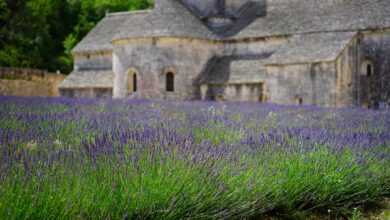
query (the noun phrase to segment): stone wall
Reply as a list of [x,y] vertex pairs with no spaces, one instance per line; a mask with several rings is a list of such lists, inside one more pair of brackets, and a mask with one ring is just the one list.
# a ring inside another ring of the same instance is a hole
[[[307,64],[287,65],[267,66],[267,76],[264,80],[266,83],[266,93],[269,94],[269,101],[282,104],[297,104],[302,99],[303,104],[308,104],[333,107],[358,106],[374,108],[390,104],[390,31],[372,31],[359,34],[359,36],[351,41],[337,58],[336,62],[330,62]],[[367,72],[368,65],[371,65],[370,69],[371,73],[368,77]]]
[[264,90],[264,83],[239,83],[235,84],[231,83],[232,84],[205,84],[201,85],[201,100],[220,101],[229,101],[244,102],[242,101],[251,102],[265,102],[266,100]]
[[357,47],[358,38],[355,38],[349,43],[339,56],[336,61],[336,68],[337,72],[336,79],[336,107],[354,106],[358,106],[360,105],[358,96],[357,92],[360,87],[358,80],[360,68],[358,67],[360,62],[360,57],[358,53],[358,45]]
[[112,89],[108,88],[73,88],[71,89],[60,89],[60,93],[62,97],[63,96],[71,98],[105,98],[107,99],[112,98]]
[[267,78],[267,75],[265,74],[264,61],[283,44],[287,42],[287,37],[273,37],[275,38],[259,39],[251,39],[236,41],[228,41],[224,42],[222,53],[217,55],[220,56],[219,60],[209,72],[204,74],[213,76],[205,76],[205,78],[209,80],[203,80],[203,84],[202,99],[211,100],[241,101],[264,102],[267,100],[266,88],[264,82]]
[[[243,101],[260,102],[270,102],[280,104],[299,105],[299,104],[324,106],[329,107],[335,107],[337,104],[337,86],[336,88],[337,77],[336,62],[308,63],[281,65],[274,65],[264,66],[264,62],[260,60],[247,60],[233,63],[234,67],[230,69],[229,80],[226,82],[214,84],[206,84],[202,85],[202,99],[211,100]],[[242,80],[236,79],[238,75],[242,75]]]
[[[205,40],[186,38],[166,38],[145,38],[122,40],[114,42],[113,63],[113,68],[115,75],[114,89],[113,94],[115,98],[123,98],[127,97],[136,98],[150,98],[180,100],[186,100],[201,99],[200,85],[198,84],[198,80],[205,71],[209,64],[209,60],[215,56],[220,57],[226,56],[243,57],[261,55],[274,52],[279,46],[287,41],[287,37],[279,37],[263,39],[253,39],[241,41],[236,41],[218,42]],[[261,94],[258,83],[256,86],[250,85],[234,85],[228,86],[226,96],[239,101],[258,100]],[[102,56],[89,57],[87,60],[84,56],[75,57],[78,68],[88,68],[89,64],[93,65],[92,61],[102,64],[105,59],[109,60],[109,54],[104,60]],[[166,72],[171,72],[175,74],[175,92],[166,92]],[[130,92],[133,90],[132,79],[133,74],[137,74],[137,92]],[[239,90],[241,94],[233,94],[233,91]],[[249,93],[254,90],[254,97]]]
[[327,107],[336,107],[336,70],[334,62],[325,62],[323,63],[313,63],[289,65],[267,66],[267,76],[265,80],[265,83],[270,102],[280,104],[302,104],[315,105]]
[[[390,30],[386,31],[376,31],[364,32],[361,38],[359,54],[362,60],[359,66],[361,68],[360,73],[360,82],[362,90],[359,92],[361,103],[367,102],[370,107],[379,107],[379,105],[386,103],[390,106]],[[373,64],[372,75],[367,78],[364,73],[366,70],[366,63],[369,62]]]
[[32,69],[10,68],[0,68],[0,95],[3,96],[59,96],[58,85],[64,80],[66,76],[62,74],[49,73],[45,71],[38,70]]
[[[114,47],[113,61],[115,77],[114,84],[114,98],[133,97],[182,100],[200,99],[200,87],[196,83],[197,79],[206,67],[209,60],[222,50],[222,45],[205,40],[178,38],[150,38],[146,39],[135,39],[118,42]],[[128,81],[129,71],[137,73],[137,85],[138,89],[135,94],[129,94]],[[166,92],[166,74],[171,71],[175,77],[175,92]]]

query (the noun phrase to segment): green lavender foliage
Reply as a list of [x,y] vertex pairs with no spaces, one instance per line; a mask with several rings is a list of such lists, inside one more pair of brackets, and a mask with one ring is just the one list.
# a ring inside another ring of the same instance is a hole
[[[337,130],[335,137],[341,140],[348,132],[338,126],[351,126],[339,121],[355,119],[350,130],[356,129],[358,135],[363,131],[371,134],[370,141],[377,134],[387,138],[388,120],[389,113],[360,110],[336,111],[331,119],[323,111],[329,112],[335,110],[305,109],[261,105],[245,106],[236,111],[233,104],[226,109],[215,104],[193,103],[158,103],[142,101],[121,102],[88,100],[0,98],[0,219],[193,219],[265,219],[269,217],[284,219],[305,219],[314,214],[326,219],[338,219],[344,217],[355,219],[370,205],[380,202],[390,195],[389,145],[375,146],[359,149],[356,142],[349,147],[338,148],[319,142],[305,146],[305,136],[289,137],[284,127],[292,128],[304,126],[294,119],[304,112],[313,129],[318,126],[324,128],[326,132]],[[253,131],[258,136],[268,131],[270,139],[281,130],[283,135],[281,140],[252,144],[248,144]],[[267,126],[262,123],[270,123],[268,111],[272,111],[272,126]],[[219,113],[209,112],[210,106],[220,109]],[[182,143],[173,141],[185,137]],[[357,117],[361,112],[366,118]],[[384,125],[378,127],[378,120]]]

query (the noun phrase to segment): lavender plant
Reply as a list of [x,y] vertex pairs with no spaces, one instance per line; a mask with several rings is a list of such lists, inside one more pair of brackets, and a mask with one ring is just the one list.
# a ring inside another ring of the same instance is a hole
[[268,105],[244,103],[166,102],[139,100],[126,101],[54,98],[28,98],[0,97],[0,219],[240,219],[247,218],[262,219],[270,216],[282,218],[287,217],[304,218],[314,213],[326,216],[353,216],[355,208],[363,208],[381,201],[390,195],[390,112],[358,109],[329,109],[323,108]]

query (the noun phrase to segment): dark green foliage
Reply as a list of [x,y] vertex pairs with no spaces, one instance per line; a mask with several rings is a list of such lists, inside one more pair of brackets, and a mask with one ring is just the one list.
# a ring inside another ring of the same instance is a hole
[[70,72],[72,65],[71,50],[96,24],[101,19],[102,19],[107,11],[111,12],[144,9],[150,7],[152,4],[150,0],[115,0],[113,1],[105,0],[20,0],[0,0],[0,66],[23,67],[46,69],[50,71],[60,70],[66,73]]

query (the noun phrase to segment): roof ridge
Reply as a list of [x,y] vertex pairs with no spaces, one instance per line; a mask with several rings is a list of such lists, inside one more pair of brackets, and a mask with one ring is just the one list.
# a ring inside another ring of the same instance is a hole
[[123,16],[127,15],[138,14],[145,14],[149,13],[153,11],[153,9],[147,9],[145,10],[126,11],[118,12],[107,13],[106,16],[107,17]]

